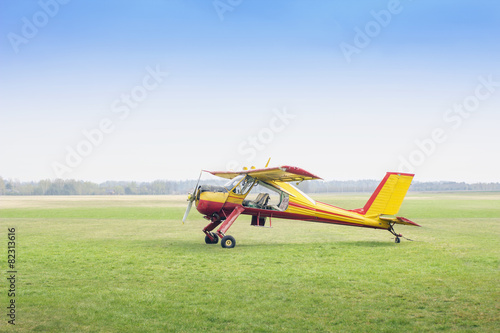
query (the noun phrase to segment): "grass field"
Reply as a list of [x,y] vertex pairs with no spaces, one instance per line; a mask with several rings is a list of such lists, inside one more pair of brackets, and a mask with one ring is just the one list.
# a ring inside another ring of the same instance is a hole
[[[251,228],[249,216],[241,216],[228,233],[236,238],[236,249],[223,249],[218,245],[205,245],[202,230],[206,222],[194,209],[185,225],[180,222],[186,204],[185,197],[168,196],[74,197],[0,197],[0,240],[2,274],[0,288],[0,306],[3,310],[0,331],[38,332],[335,332],[403,332],[440,331],[463,332],[498,332],[500,328],[500,193],[462,193],[428,194],[408,194],[399,215],[421,224],[422,228],[401,226],[395,230],[414,240],[395,244],[392,235],[386,231],[273,219],[273,228]],[[7,227],[16,227],[16,326],[8,325],[7,239]],[[320,195],[313,198],[347,208],[360,208],[370,195]]]

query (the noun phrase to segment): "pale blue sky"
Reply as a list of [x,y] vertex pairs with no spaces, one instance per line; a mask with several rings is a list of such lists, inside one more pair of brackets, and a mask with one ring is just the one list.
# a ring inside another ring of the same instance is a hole
[[[500,5],[497,1],[362,1],[219,1],[233,9],[220,13],[210,0],[166,1],[70,1],[63,5],[54,0],[36,1],[2,1],[0,8],[0,177],[27,180],[62,178],[98,181],[111,180],[195,179],[200,169],[225,169],[232,165],[263,166],[270,155],[273,165],[287,164],[302,167],[327,179],[381,178],[386,171],[408,171],[402,161],[411,161],[417,180],[498,181],[500,104]],[[89,148],[83,131],[92,132],[104,119],[111,122],[112,130],[94,138],[88,154],[76,160],[68,151]],[[120,99],[129,94],[147,91],[125,117],[116,107],[127,107]],[[466,116],[448,112],[456,105],[475,101],[479,101]],[[442,129],[446,139],[426,146],[435,129]],[[156,69],[169,73],[158,82],[147,76]],[[346,57],[341,46],[347,44],[358,49]],[[363,31],[369,42],[363,45],[357,31]],[[477,89],[489,95],[479,100],[475,96]],[[144,91],[143,81],[156,86]],[[279,119],[283,112],[293,115],[288,119]],[[484,80],[493,82],[485,88]]]

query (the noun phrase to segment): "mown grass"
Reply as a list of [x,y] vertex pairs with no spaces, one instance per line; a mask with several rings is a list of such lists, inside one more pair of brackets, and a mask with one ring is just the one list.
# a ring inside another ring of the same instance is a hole
[[[396,230],[416,241],[394,244],[390,232],[275,219],[272,228],[250,228],[249,217],[241,217],[229,231],[236,238],[237,246],[230,250],[204,243],[201,230],[206,223],[194,210],[185,225],[180,224],[185,201],[176,197],[133,197],[7,198],[0,201],[0,234],[6,254],[6,227],[16,226],[18,259],[17,307],[16,331],[85,332],[221,332],[297,332],[378,331],[383,332],[416,331],[498,332],[500,312],[499,267],[500,193],[483,194],[409,194],[400,214],[424,226],[420,228],[402,226]],[[320,200],[346,208],[361,207],[368,198],[368,194],[316,196]],[[0,307],[7,307],[6,283],[2,283]],[[0,331],[9,329],[6,316],[2,316]],[[2,260],[2,270],[6,272],[6,260]]]

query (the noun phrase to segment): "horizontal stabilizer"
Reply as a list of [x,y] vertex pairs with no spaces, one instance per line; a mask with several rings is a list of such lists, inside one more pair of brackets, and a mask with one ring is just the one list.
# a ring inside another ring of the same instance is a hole
[[406,218],[402,217],[398,217],[391,215],[381,215],[378,217],[382,220],[397,223],[395,224],[400,224],[416,226],[421,227],[418,224]]
[[407,225],[411,225],[420,227],[421,226],[416,223],[406,218],[402,217],[397,217],[398,221],[395,223]]

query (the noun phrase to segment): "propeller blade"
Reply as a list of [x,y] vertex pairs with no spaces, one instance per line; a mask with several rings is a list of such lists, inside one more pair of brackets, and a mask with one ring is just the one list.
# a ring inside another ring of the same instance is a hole
[[194,201],[189,201],[186,211],[183,217],[182,221],[183,225],[184,223],[187,218],[187,216],[188,216],[192,206],[193,202]]
[[188,216],[194,201],[195,201],[198,187],[202,174],[203,171],[200,171],[200,174],[196,185],[192,194],[189,195],[188,200],[189,201],[188,204],[186,211],[183,217],[182,221],[183,225]]
[[191,201],[194,201],[196,197],[198,187],[202,174],[203,171],[200,171],[200,174],[196,185],[193,192],[192,196]]

